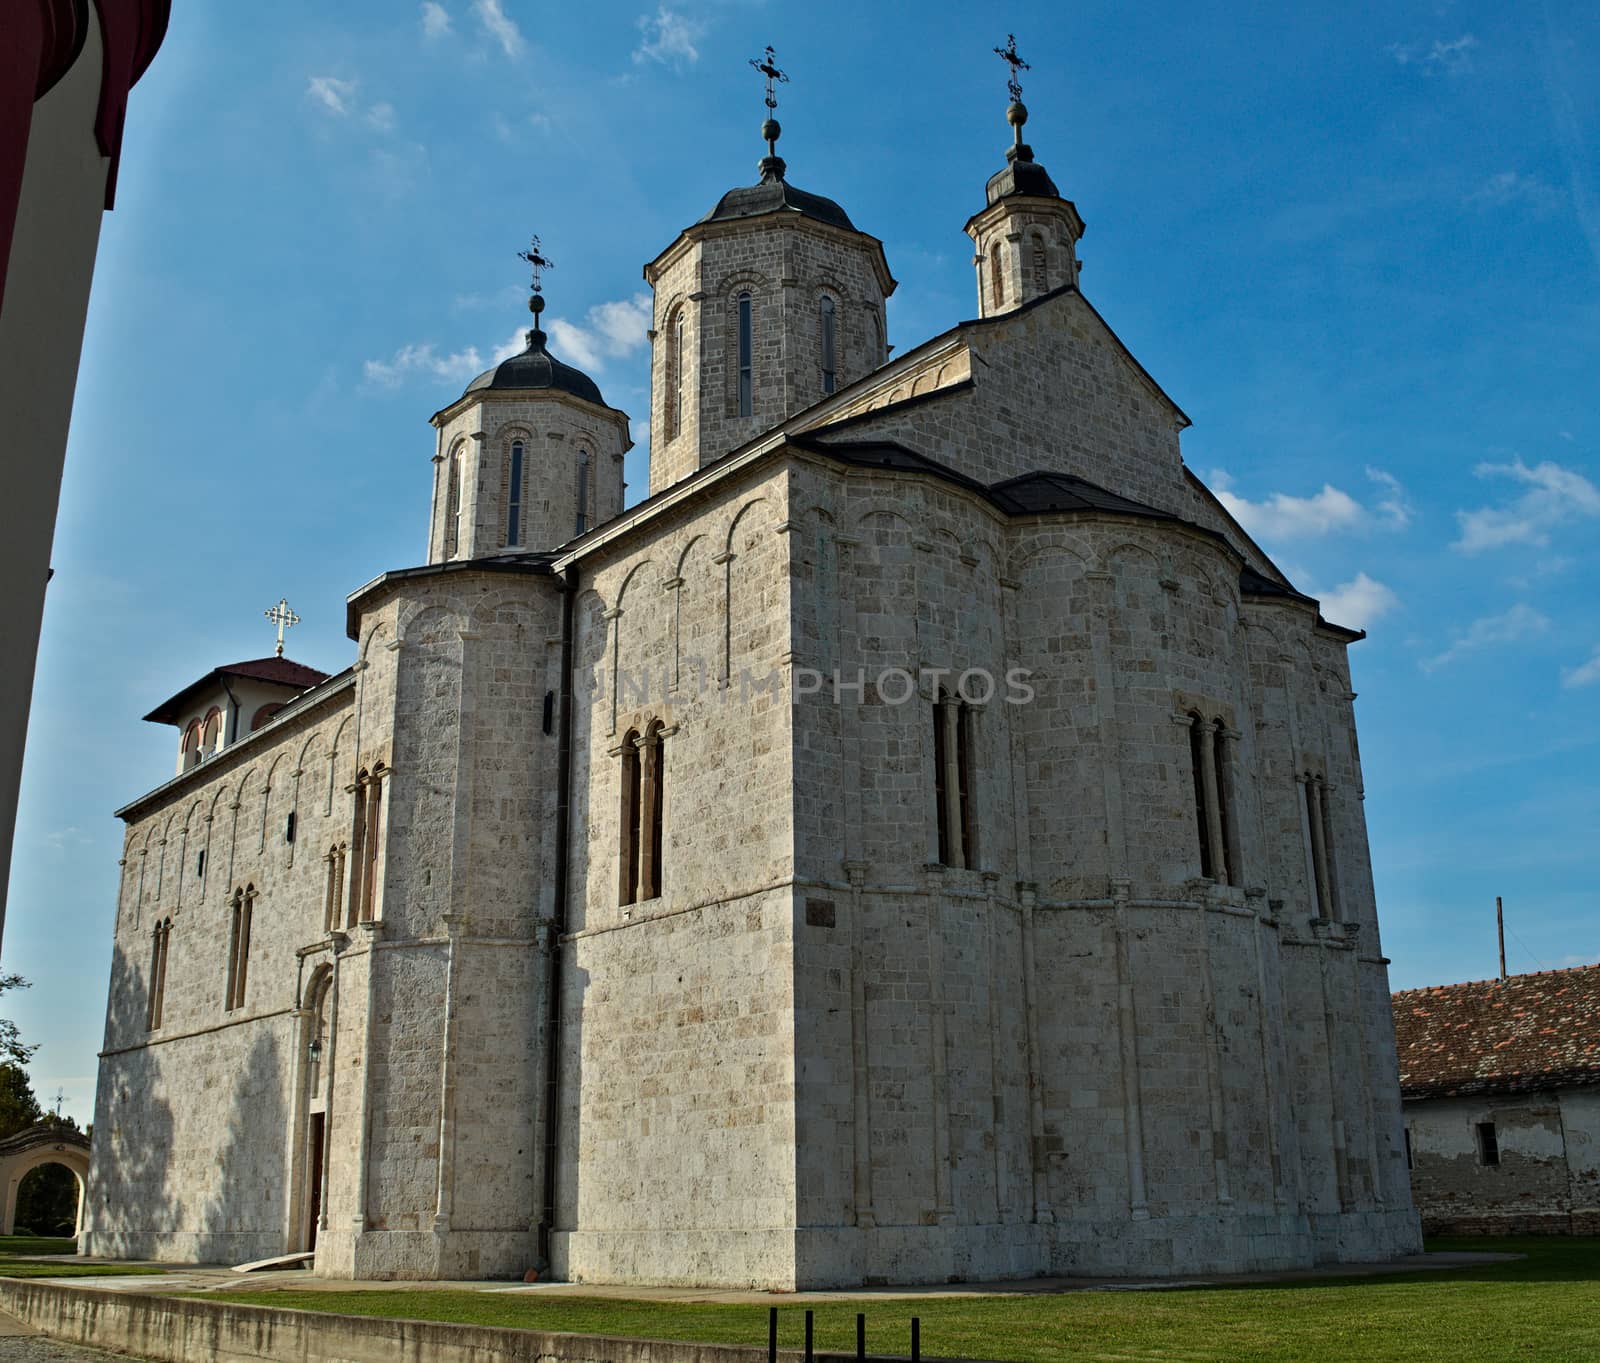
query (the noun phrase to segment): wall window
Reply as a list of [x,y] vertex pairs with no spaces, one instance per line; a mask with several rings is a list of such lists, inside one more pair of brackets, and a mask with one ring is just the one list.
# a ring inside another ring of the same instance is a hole
[[831,297],[824,296],[819,303],[820,323],[822,391],[825,396],[836,392],[837,346],[837,325],[836,304]]
[[1031,248],[1032,287],[1036,296],[1048,292],[1048,277],[1047,250],[1043,237],[1036,234],[1032,237]]
[[1406,1126],[1403,1130],[1405,1159],[1407,1170],[1414,1169],[1414,1158],[1412,1132],[1410,1128]]
[[225,996],[225,1011],[233,1011],[242,1007],[246,997],[253,903],[256,893],[252,884],[236,891],[231,901],[231,925],[228,975]]
[[219,709],[213,708],[205,717],[202,723],[200,738],[200,758],[203,759],[212,755],[216,752],[221,733],[222,716]]
[[1492,1167],[1500,1165],[1500,1159],[1495,1122],[1481,1122],[1476,1125],[1476,1134],[1480,1163],[1485,1166]]
[[147,1001],[147,1030],[156,1031],[161,1026],[164,997],[164,988],[171,928],[171,919],[167,918],[156,923],[152,931],[152,952]]
[[883,363],[884,358],[882,327],[876,309],[870,309],[867,318],[869,345],[869,366],[874,368]]
[[972,749],[974,721],[973,708],[941,690],[932,705],[934,780],[937,820],[937,853],[940,864],[961,868],[976,868],[978,852],[972,783],[974,768]]
[[665,385],[666,401],[666,439],[671,440],[680,433],[682,421],[684,374],[685,329],[685,312],[681,305],[670,317],[666,331],[667,340]]
[[660,896],[662,881],[664,812],[664,725],[658,718],[648,725],[643,736],[633,729],[624,737],[621,754],[621,775],[620,904],[627,905]]
[[344,878],[346,863],[346,844],[341,843],[331,846],[324,859],[328,867],[325,900],[325,931],[331,932],[339,929],[342,925]]
[[201,738],[199,719],[193,721],[184,729],[180,742],[180,770],[188,770],[198,764],[201,756],[200,750]]
[[506,546],[519,546],[522,542],[522,515],[525,451],[525,444],[520,438],[512,442],[510,450],[507,501],[507,517]]
[[991,246],[990,255],[991,277],[991,294],[993,305],[997,308],[1005,304],[1005,283],[1001,253],[1003,248],[997,241]]
[[454,558],[461,548],[463,503],[463,451],[459,445],[451,454],[446,465],[443,558]]
[[1303,788],[1303,812],[1311,860],[1310,873],[1312,896],[1316,917],[1332,920],[1339,918],[1328,784],[1322,772],[1308,771],[1300,777]]
[[1233,769],[1232,741],[1225,723],[1220,719],[1212,720],[1192,710],[1188,716],[1189,739],[1201,876],[1221,884],[1236,885],[1240,883],[1238,846],[1232,811]]
[[577,474],[575,530],[577,535],[582,535],[589,529],[592,523],[593,471],[591,453],[585,448],[580,448],[578,456]]
[[364,769],[357,774],[351,847],[353,851],[350,891],[346,920],[346,927],[374,920],[376,908],[376,885],[380,843],[380,821],[384,768],[378,763],[370,773]]
[[746,291],[739,294],[736,301],[737,323],[737,391],[738,415],[745,418],[753,414],[753,301],[750,293]]
[[254,732],[265,724],[284,708],[284,703],[268,703],[258,708],[253,714],[250,725],[250,731]]

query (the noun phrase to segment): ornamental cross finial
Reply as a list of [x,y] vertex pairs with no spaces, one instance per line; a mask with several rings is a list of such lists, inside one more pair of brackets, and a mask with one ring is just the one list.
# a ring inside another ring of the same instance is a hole
[[534,330],[527,334],[530,348],[543,338],[543,334],[540,330],[540,316],[545,306],[545,300],[542,295],[542,271],[554,268],[554,262],[543,253],[541,239],[536,233],[531,237],[529,247],[517,253],[519,258],[527,262],[531,269],[530,296],[528,306],[535,319]]
[[769,44],[764,51],[764,59],[749,59],[749,64],[765,77],[765,106],[770,111],[775,111],[777,104],[775,92],[775,83],[788,83],[789,77],[775,64],[775,49]]
[[1017,51],[1014,34],[1008,34],[1007,45],[1003,48],[996,47],[993,52],[1009,65],[1008,90],[1013,102],[1021,104],[1022,88],[1018,78],[1020,71],[1031,69],[1030,64],[1023,60]]
[[284,652],[284,638],[285,630],[300,622],[300,617],[289,607],[286,598],[281,598],[278,604],[265,612],[265,616],[277,626],[276,656],[282,657]]

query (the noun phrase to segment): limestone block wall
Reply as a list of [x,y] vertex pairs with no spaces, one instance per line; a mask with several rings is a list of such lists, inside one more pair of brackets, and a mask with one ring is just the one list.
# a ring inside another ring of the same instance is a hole
[[[552,390],[478,394],[441,412],[433,466],[427,562],[550,550],[579,535],[579,511],[587,530],[620,513],[624,498],[623,459],[631,444],[626,415]],[[513,538],[509,503],[512,445],[518,439],[524,443],[524,478],[517,533]],[[449,553],[450,479],[453,459],[459,455],[462,466],[461,515],[455,550]]]
[[[1588,1086],[1520,1094],[1485,1095],[1463,1098],[1407,1100],[1403,1118],[1411,1144],[1410,1182],[1425,1230],[1434,1234],[1595,1234],[1600,1225],[1600,1088]],[[1485,1163],[1477,1129],[1482,1123],[1493,1123],[1499,1164]]]
[[[82,1252],[95,1254],[232,1262],[285,1252],[305,1242],[303,1121],[306,1083],[306,1018],[297,1010],[307,969],[296,952],[324,936],[330,846],[350,836],[354,687],[335,683],[323,700],[266,726],[130,809],[119,896]],[[233,893],[253,889],[248,972],[242,1007],[226,1009]],[[147,1029],[155,926],[171,921],[160,1026]]]
[[[784,667],[789,609],[787,491],[782,475],[770,473],[741,482],[710,508],[658,521],[619,552],[599,552],[582,562],[574,647],[581,688],[574,730],[570,904],[563,958],[561,1155],[556,1270],[585,1280],[720,1281],[793,1286],[794,1177],[792,804],[788,781],[790,710]],[[632,904],[620,903],[621,743],[664,722],[661,894]]]
[[[786,213],[694,228],[645,271],[655,296],[652,369],[651,492],[657,492],[823,398],[820,302],[826,294],[837,307],[836,391],[868,373],[887,358],[884,301],[893,284],[882,268],[881,246],[869,237]],[[738,415],[736,297],[746,290],[752,297],[752,415]],[[686,322],[681,362],[672,340],[680,312]]]

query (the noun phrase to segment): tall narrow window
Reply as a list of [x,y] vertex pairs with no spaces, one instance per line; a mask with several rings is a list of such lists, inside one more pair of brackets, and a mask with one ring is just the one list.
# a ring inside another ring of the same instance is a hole
[[1332,920],[1338,917],[1331,852],[1331,822],[1328,811],[1327,785],[1324,776],[1308,771],[1301,779],[1304,789],[1304,810],[1311,858],[1310,871],[1312,897],[1316,917]]
[[328,867],[325,910],[325,931],[333,932],[342,926],[344,874],[346,862],[345,844],[334,844],[325,857]]
[[933,754],[935,774],[934,779],[937,819],[937,861],[943,865],[951,865],[951,842],[947,816],[946,763],[946,748],[944,718],[945,699],[942,690],[932,704]]
[[443,555],[446,559],[455,557],[461,546],[462,494],[462,450],[458,446],[451,454],[446,467]]
[[203,722],[200,738],[200,754],[201,760],[215,754],[221,733],[222,716],[219,709],[213,708],[206,716]]
[[623,737],[621,749],[621,803],[619,824],[620,866],[619,903],[630,906],[639,899],[640,840],[642,779],[640,742],[637,731],[631,730]]
[[366,840],[366,807],[370,774],[364,769],[357,774],[354,789],[352,828],[350,842],[350,875],[345,928],[355,927],[363,891],[362,886]]
[[507,546],[519,546],[522,541],[522,512],[525,446],[521,439],[512,441],[510,455],[506,541]]
[[1212,733],[1215,800],[1218,820],[1222,881],[1230,885],[1240,883],[1236,864],[1237,858],[1230,800],[1231,767],[1227,730],[1222,720],[1214,722]]
[[232,901],[232,918],[228,977],[225,1000],[225,1011],[233,1011],[244,1006],[247,985],[252,913],[255,888],[251,885],[235,892]]
[[747,290],[737,296],[737,337],[738,353],[737,372],[738,394],[738,415],[745,418],[753,414],[753,333],[752,296]]
[[676,437],[681,429],[683,404],[685,320],[684,309],[680,306],[669,321],[667,332],[666,421],[666,438],[670,440]]
[[822,389],[824,395],[832,394],[836,389],[837,321],[835,301],[830,297],[824,296],[819,304],[820,314]]
[[1476,1124],[1476,1132],[1480,1161],[1483,1165],[1492,1167],[1500,1165],[1500,1153],[1498,1147],[1496,1126],[1494,1122],[1484,1122]]
[[380,822],[384,769],[381,763],[375,767],[367,784],[363,838],[362,890],[359,908],[359,921],[368,922],[375,920],[377,907],[376,888],[379,855],[381,846]]
[[1005,284],[1001,254],[1002,246],[997,242],[991,246],[990,256],[991,272],[991,292],[993,304],[997,308],[1005,303]]
[[662,890],[662,872],[664,809],[665,746],[662,721],[656,719],[647,728],[642,751],[642,805],[640,827],[641,862],[640,899],[658,898]]
[[1214,872],[1209,826],[1210,814],[1205,761],[1207,737],[1205,724],[1199,713],[1191,713],[1189,731],[1197,828],[1200,856],[1200,875],[1205,878],[1213,878]]
[[591,460],[587,450],[580,450],[579,454],[577,474],[577,506],[575,526],[576,534],[581,535],[588,530],[590,522],[589,506],[591,491]]
[[171,919],[167,918],[158,922],[152,930],[152,953],[147,1005],[147,1030],[157,1030],[161,1027],[164,998],[164,989],[171,925]]
[[956,704],[956,719],[957,788],[959,800],[959,829],[962,847],[962,866],[976,868],[976,842],[974,820],[974,803],[971,797],[972,765],[972,708],[964,704]]
[[869,310],[867,318],[869,342],[868,367],[876,368],[884,362],[882,329],[876,309]]
[[200,729],[199,720],[194,720],[183,731],[180,749],[180,770],[189,770],[200,761]]
[[971,750],[973,721],[970,708],[941,690],[933,706],[933,753],[935,769],[934,791],[937,804],[938,857],[941,864],[959,868],[975,868],[978,854],[975,809],[971,786],[974,769]]
[[1032,239],[1032,285],[1035,295],[1042,295],[1048,291],[1047,249],[1044,240],[1041,236],[1035,235]]

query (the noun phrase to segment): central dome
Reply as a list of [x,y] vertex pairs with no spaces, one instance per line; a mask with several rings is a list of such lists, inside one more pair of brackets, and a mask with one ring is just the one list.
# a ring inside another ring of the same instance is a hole
[[536,327],[528,333],[528,347],[522,352],[508,358],[495,367],[479,375],[468,384],[465,393],[489,390],[551,390],[563,392],[601,406],[606,404],[596,383],[583,372],[556,359],[548,353],[545,345],[546,334]]
[[755,186],[736,188],[724,194],[713,209],[699,221],[708,223],[753,217],[781,211],[793,212],[845,230],[855,231],[853,224],[841,206],[830,199],[796,188],[780,177],[764,178]]

